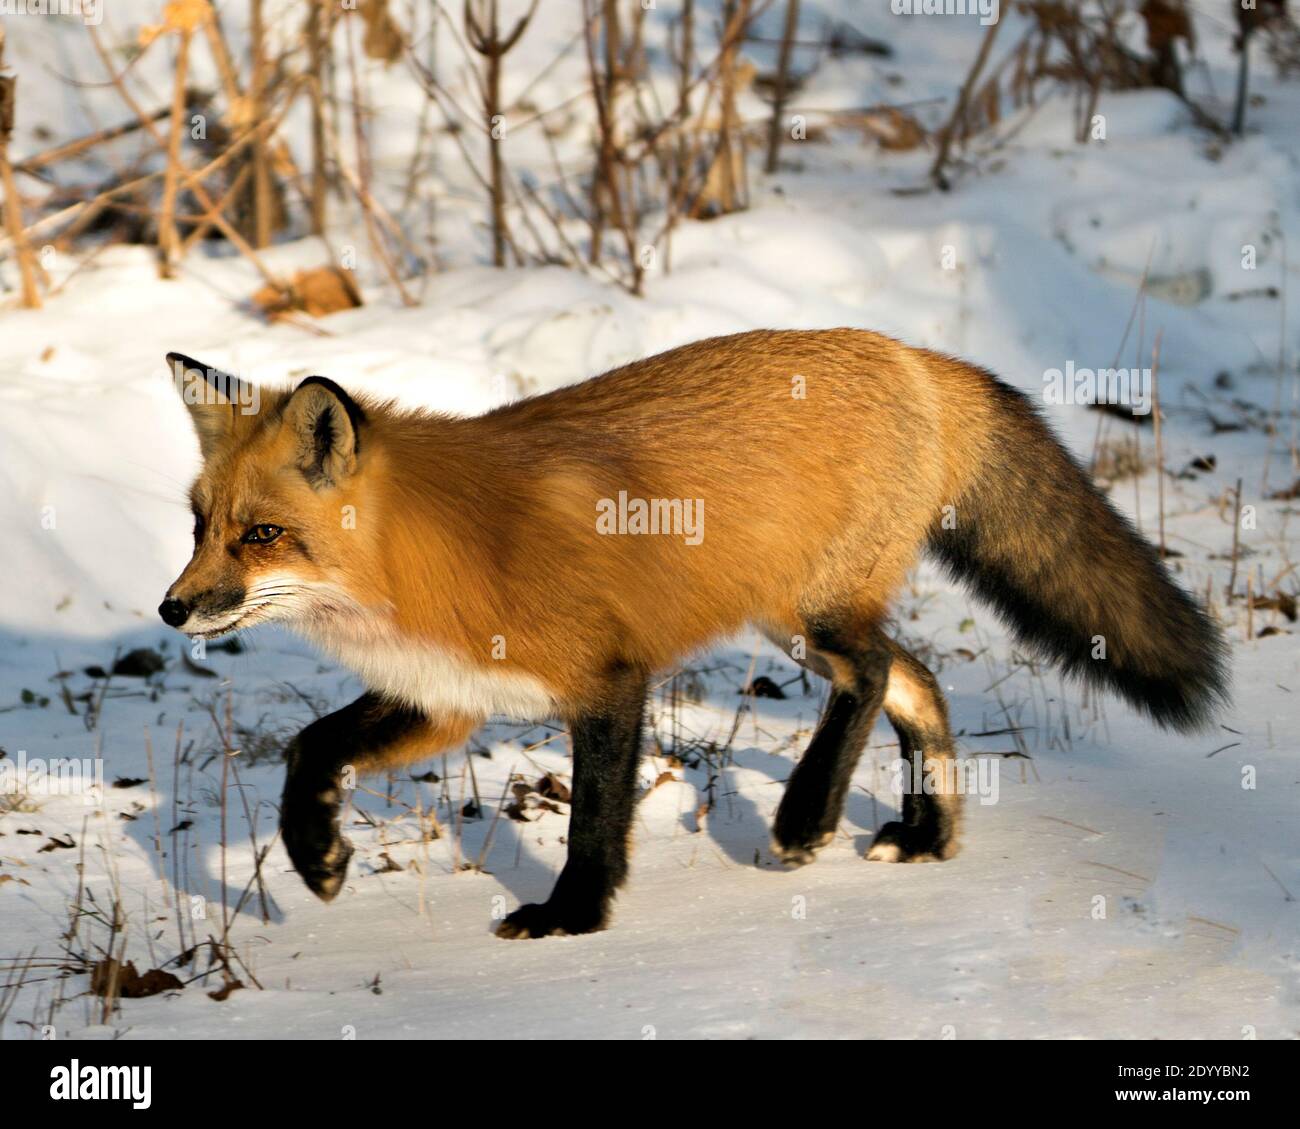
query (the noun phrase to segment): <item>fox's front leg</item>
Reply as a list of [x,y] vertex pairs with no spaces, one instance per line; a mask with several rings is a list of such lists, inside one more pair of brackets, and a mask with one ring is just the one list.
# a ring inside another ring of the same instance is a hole
[[598,701],[571,721],[574,763],[567,861],[547,902],[524,905],[506,917],[497,929],[497,936],[505,938],[536,938],[554,934],[580,934],[604,929],[614,894],[626,877],[629,837],[636,800],[638,767],[647,681],[643,672],[622,668],[608,676]]
[[286,756],[287,772],[281,806],[281,832],[291,862],[308,887],[325,902],[335,898],[344,880],[353,847],[340,833],[339,818],[346,769],[352,768],[357,776],[435,753],[467,739],[478,724],[478,720],[456,716],[434,719],[368,692],[351,704],[308,725],[289,745]]

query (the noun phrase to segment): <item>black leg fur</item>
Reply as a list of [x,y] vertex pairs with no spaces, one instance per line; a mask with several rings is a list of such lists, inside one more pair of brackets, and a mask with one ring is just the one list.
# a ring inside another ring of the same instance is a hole
[[[906,650],[891,640],[895,675],[906,681],[907,692],[899,696],[913,708],[885,703],[886,714],[899,739],[902,755],[908,764],[908,778],[902,800],[902,819],[882,826],[866,856],[870,861],[903,862],[941,861],[953,857],[958,851],[962,797],[956,793],[955,750],[942,693],[932,673]],[[934,790],[917,790],[918,762],[923,786],[929,771]]]
[[865,641],[851,637],[848,631],[821,626],[811,633],[812,644],[837,672],[830,698],[809,747],[794,769],[773,823],[773,850],[782,861],[796,866],[812,861],[815,851],[832,839],[842,814],[851,778],[883,702],[892,656],[883,636],[869,634]]
[[568,859],[547,902],[523,905],[503,920],[496,932],[499,937],[514,939],[594,932],[605,927],[614,893],[626,878],[630,830],[636,801],[636,789],[647,681],[642,671],[622,670],[611,676],[602,706],[571,721],[574,773],[568,843]]
[[342,795],[341,773],[349,763],[364,772],[367,763],[382,760],[384,752],[427,722],[422,715],[368,693],[349,705],[308,725],[291,743],[286,755],[287,772],[281,805],[281,833],[292,864],[309,888],[323,900],[331,901],[341,889],[352,852],[351,844],[339,832],[339,811]]

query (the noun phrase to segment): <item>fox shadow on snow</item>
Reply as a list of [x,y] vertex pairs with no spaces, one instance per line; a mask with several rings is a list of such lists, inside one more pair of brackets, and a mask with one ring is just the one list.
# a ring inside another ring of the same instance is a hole
[[[148,781],[116,794],[142,803],[134,819],[114,821],[160,879],[174,883],[172,848],[188,846],[179,895],[205,897],[211,915],[223,904],[260,923],[263,904],[255,885],[249,890],[252,850],[244,806],[255,815],[259,851],[276,835],[285,767],[279,760],[240,764],[239,785],[229,776],[226,814],[227,878],[222,882],[219,741],[209,717],[196,707],[196,686],[274,684],[284,661],[315,669],[314,691],[338,709],[360,690],[344,670],[321,669],[308,645],[276,632],[252,632],[243,654],[207,657],[219,679],[201,680],[179,662],[174,642],[168,651],[168,668],[155,679],[114,678],[113,689],[132,696],[107,698],[95,731],[68,714],[47,671],[111,665],[113,655],[159,644],[159,632],[142,629],[107,641],[0,634],[0,711],[30,686],[53,699],[46,708],[6,710],[0,748],[26,750],[29,757],[103,757],[106,792],[118,777],[146,777],[142,728],[152,731],[158,820],[163,850],[159,857]],[[686,831],[705,833],[732,862],[747,866],[772,864],[769,846],[770,824],[784,786],[809,737],[806,733],[794,747],[775,754],[756,747],[735,747],[720,767],[688,760],[684,776],[703,800],[712,774],[714,805],[700,827],[696,811],[683,811],[678,818]],[[496,796],[484,795],[477,817],[458,815],[459,801],[439,817],[452,835],[451,819],[459,823],[461,862],[477,863],[488,835],[493,838],[482,867],[518,904],[547,898],[564,856],[537,850],[539,837],[552,843],[567,830],[568,808],[522,823],[496,811]],[[367,792],[356,792],[342,813],[342,832],[356,843],[372,824],[399,817],[392,827],[353,856],[347,886],[370,882],[413,861],[427,865],[401,808]],[[856,783],[849,792],[844,819],[865,833],[855,837],[855,847],[864,851],[881,823],[897,817],[897,800],[885,789],[873,796]],[[816,721],[816,693],[784,700],[754,698],[746,702],[757,724]],[[283,923],[290,914],[277,903],[296,883],[281,843],[274,845],[262,865],[269,889],[265,904],[271,923]],[[313,718],[301,701],[285,700],[268,718],[289,737]],[[192,745],[178,777],[173,774],[173,734],[182,716]],[[445,765],[436,757],[399,769],[395,799],[410,802],[410,787],[401,777]],[[434,841],[427,850],[433,877],[450,869],[454,851]],[[896,738],[882,719],[872,734],[873,746],[887,751]],[[726,702],[736,689],[722,681],[709,686],[708,700]],[[448,753],[445,771],[460,776],[459,760],[478,753]],[[385,791],[382,776],[362,782],[377,792]],[[654,835],[638,820],[637,836]],[[387,890],[400,898],[403,889],[394,883]],[[173,837],[173,826],[190,824]]]

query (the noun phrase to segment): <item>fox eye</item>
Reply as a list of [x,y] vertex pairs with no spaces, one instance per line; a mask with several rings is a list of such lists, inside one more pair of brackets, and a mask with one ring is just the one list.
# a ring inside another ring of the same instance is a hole
[[194,516],[193,536],[196,543],[200,541],[206,529],[206,524],[202,515],[196,512]]
[[272,524],[259,524],[251,527],[242,537],[241,542],[251,544],[268,544],[276,540],[283,532],[283,528]]

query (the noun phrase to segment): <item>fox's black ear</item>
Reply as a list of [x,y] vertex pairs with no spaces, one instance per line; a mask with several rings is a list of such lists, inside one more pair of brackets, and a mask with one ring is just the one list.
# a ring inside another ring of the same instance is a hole
[[315,489],[336,485],[355,471],[360,447],[360,433],[365,422],[365,415],[359,405],[340,386],[324,377],[312,376],[303,381],[288,399],[283,409],[284,423],[296,436],[296,464]]
[[201,454],[206,459],[223,443],[233,435],[241,417],[253,417],[260,409],[260,391],[256,386],[240,380],[234,376],[177,353],[168,353],[166,358],[176,390],[188,409],[200,443]]

